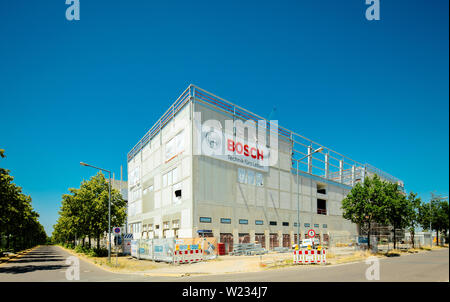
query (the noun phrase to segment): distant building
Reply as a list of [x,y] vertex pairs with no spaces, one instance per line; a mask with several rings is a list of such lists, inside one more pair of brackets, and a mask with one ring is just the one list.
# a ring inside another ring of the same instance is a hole
[[[120,180],[112,178],[111,187],[116,190],[117,190],[121,193],[122,197],[125,201],[127,203],[126,208],[127,213],[128,211],[128,185],[127,181]],[[125,231],[125,233],[127,233],[128,225],[128,212],[126,218],[123,228]]]
[[120,180],[116,179],[112,179],[112,183],[111,184],[112,188],[118,190],[121,194],[123,199],[127,201],[128,199],[128,185],[127,181]]

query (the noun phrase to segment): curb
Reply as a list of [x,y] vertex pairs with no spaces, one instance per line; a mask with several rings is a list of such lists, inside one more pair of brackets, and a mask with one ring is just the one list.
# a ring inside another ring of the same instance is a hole
[[160,277],[179,277],[190,276],[190,274],[189,273],[185,274],[187,273],[158,273],[160,274],[156,273],[156,274],[147,273],[142,275],[145,275],[143,276]]

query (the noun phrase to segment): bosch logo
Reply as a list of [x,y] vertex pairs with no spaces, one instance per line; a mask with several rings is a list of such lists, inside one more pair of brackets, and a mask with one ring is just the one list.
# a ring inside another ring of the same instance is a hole
[[222,120],[222,121],[211,119],[202,121],[200,112],[194,112],[194,134],[197,138],[192,150],[195,155],[204,155],[238,165],[247,167],[267,172],[269,166],[276,165],[278,158],[278,131],[277,122],[271,121],[270,132],[266,132],[267,126],[264,120],[257,123],[253,120]]
[[264,156],[263,151],[258,149],[254,147],[250,147],[246,144],[242,144],[241,142],[236,142],[231,139],[227,139],[227,150],[231,152],[235,152],[237,154],[241,155],[241,154],[247,157],[250,157],[255,159],[262,160],[264,159]]
[[221,147],[222,143],[222,136],[218,133],[213,130],[209,131],[210,132],[205,133],[205,138],[208,144],[211,149],[217,150]]

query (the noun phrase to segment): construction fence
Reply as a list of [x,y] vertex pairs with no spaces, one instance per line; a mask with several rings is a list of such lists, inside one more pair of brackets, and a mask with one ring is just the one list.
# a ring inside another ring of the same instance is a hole
[[[431,233],[421,232],[412,236],[408,233],[397,234],[394,239],[394,234],[380,234],[370,235],[370,244],[373,251],[387,252],[394,249],[405,249],[428,247],[431,245],[437,245],[436,236],[432,237]],[[331,250],[363,250],[368,249],[368,235],[329,235],[329,242],[324,242],[324,246]],[[439,238],[440,244],[444,243],[444,238]]]
[[217,257],[217,240],[214,238],[192,238],[184,239],[162,238],[160,239],[141,239],[131,240],[131,256],[135,258],[140,259],[173,263],[191,263],[200,261],[213,259]]

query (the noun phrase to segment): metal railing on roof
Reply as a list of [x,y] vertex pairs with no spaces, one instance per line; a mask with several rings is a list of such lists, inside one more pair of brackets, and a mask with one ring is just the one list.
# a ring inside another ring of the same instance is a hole
[[[187,103],[191,101],[202,103],[217,109],[232,116],[242,119],[243,121],[252,120],[256,123],[259,121],[265,121],[266,130],[273,133],[273,129],[278,128],[278,136],[292,142],[292,160],[297,156],[302,157],[308,153],[297,150],[300,148],[311,148],[316,149],[322,146],[323,150],[322,153],[315,153],[311,158],[311,163],[309,166],[306,158],[300,162],[308,173],[315,170],[318,173],[310,173],[321,177],[325,177],[324,172],[325,159],[319,158],[327,153],[328,159],[329,174],[328,179],[335,181],[340,170],[346,171],[343,176],[343,183],[348,184],[352,182],[349,176],[349,171],[355,166],[359,178],[361,169],[367,169],[382,176],[388,180],[395,182],[401,182],[400,180],[379,169],[367,164],[363,164],[292,131],[277,124],[276,127],[272,127],[274,123],[237,105],[201,88],[191,84],[183,92],[162,116],[150,129],[144,136],[132,149],[128,154],[128,161],[130,161],[154,136],[158,134],[161,130],[177,113]],[[322,166],[314,165],[314,162],[320,162]],[[293,163],[293,168],[296,168]]]
[[162,116],[150,129],[144,136],[129,152],[127,156],[128,161],[134,158],[134,157],[142,148],[146,146],[149,141],[157,134],[160,132],[160,131],[183,106],[189,101],[191,96],[190,96],[192,84],[186,89],[185,89],[181,95],[177,99],[170,107]]

